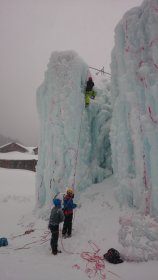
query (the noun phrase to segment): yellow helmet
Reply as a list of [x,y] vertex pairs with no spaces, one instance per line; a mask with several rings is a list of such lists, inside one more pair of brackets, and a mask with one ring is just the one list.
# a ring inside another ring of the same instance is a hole
[[74,192],[72,188],[68,188],[67,190],[67,194],[72,195],[74,194]]

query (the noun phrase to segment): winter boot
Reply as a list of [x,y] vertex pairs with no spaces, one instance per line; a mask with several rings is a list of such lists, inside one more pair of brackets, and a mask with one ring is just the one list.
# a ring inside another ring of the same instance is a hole
[[52,251],[53,256],[54,255],[57,255],[57,251]]

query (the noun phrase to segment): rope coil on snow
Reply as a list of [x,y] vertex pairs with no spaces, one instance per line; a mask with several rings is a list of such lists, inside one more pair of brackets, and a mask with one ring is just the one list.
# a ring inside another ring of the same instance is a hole
[[[101,280],[105,280],[106,279],[106,275],[104,271],[103,270],[105,269],[105,265],[103,256],[99,256],[98,254],[100,250],[97,245],[93,242],[92,241],[88,241],[89,245],[92,247],[93,251],[94,252],[84,252],[78,253],[72,252],[65,250],[62,240],[62,236],[61,238],[61,243],[63,251],[68,254],[76,254],[80,255],[81,258],[87,261],[85,272],[88,276],[90,278],[94,277],[99,274]],[[80,269],[80,267],[78,264],[75,264],[74,266],[73,264],[73,268]]]

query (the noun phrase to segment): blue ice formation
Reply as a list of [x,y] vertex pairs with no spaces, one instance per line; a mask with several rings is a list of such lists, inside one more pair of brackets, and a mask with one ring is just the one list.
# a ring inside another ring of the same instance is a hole
[[113,115],[111,133],[112,155],[114,173],[116,173],[121,187],[120,192],[120,196],[125,196],[119,199],[127,200],[128,204],[140,209],[146,214],[150,214],[153,216],[158,217],[158,148],[158,55],[158,1],[145,1],[141,7],[135,8],[125,14],[123,18],[117,26],[115,32],[115,46],[112,53],[112,85],[111,87],[112,93]]
[[[113,115],[110,134],[112,154],[112,161],[113,169],[118,181],[117,198],[122,205],[126,204],[132,208],[136,209],[138,215],[130,216],[120,221],[122,228],[120,234],[120,239],[123,245],[129,246],[130,250],[129,255],[129,259],[136,257],[140,260],[158,258],[156,251],[158,240],[157,228],[154,223],[158,221],[158,0],[143,1],[142,6],[134,8],[125,14],[122,19],[115,28],[115,45],[112,54],[112,62],[111,66],[112,76],[112,81],[111,90]],[[148,216],[154,220],[154,222],[146,220]]]
[[36,208],[46,208],[51,202],[53,196],[58,192],[64,192],[67,187],[74,187],[76,192],[83,190],[90,185],[101,181],[111,173],[111,153],[109,136],[111,116],[112,116],[109,92],[107,83],[103,81],[101,88],[94,87],[97,93],[96,99],[91,101],[89,108],[85,108],[84,91],[86,82],[90,73],[87,64],[73,51],[65,51],[61,52],[53,52],[51,56],[43,82],[37,91],[37,107],[39,116],[40,128],[39,152],[36,176],[36,190],[37,204]]

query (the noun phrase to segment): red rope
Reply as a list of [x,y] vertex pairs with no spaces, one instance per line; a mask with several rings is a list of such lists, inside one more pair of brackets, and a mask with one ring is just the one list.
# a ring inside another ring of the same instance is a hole
[[108,272],[112,274],[121,279],[121,277],[117,274],[113,272],[108,270]]
[[[65,250],[62,239],[62,237],[61,236],[61,241],[62,249],[65,253],[70,254],[76,254],[80,255],[81,258],[87,261],[85,272],[88,276],[90,278],[94,277],[99,274],[101,280],[105,280],[106,279],[106,275],[104,271],[105,267],[104,258],[103,256],[99,256],[98,254],[100,250],[97,245],[93,242],[92,241],[88,241],[89,245],[92,247],[93,251],[94,252],[86,252],[78,253],[72,252]],[[76,264],[71,267],[78,269],[79,271],[80,267],[78,264],[77,264]]]
[[86,264],[86,268],[85,271],[89,278],[95,277],[98,273],[100,276],[102,280],[106,279],[106,275],[104,271],[103,270],[105,269],[105,265],[103,256],[101,256],[97,255],[97,252],[91,252],[93,253],[87,252],[82,252],[80,255],[82,259],[83,259],[89,262]]
[[50,239],[49,235],[50,237],[50,231],[48,230],[44,232],[44,235],[42,235],[40,240],[42,245],[44,243],[45,243],[50,240]]
[[31,230],[27,230],[22,234],[17,235],[12,237],[11,239],[12,239],[22,236],[29,234],[35,231],[34,229],[29,229]]
[[154,11],[158,12],[158,5],[154,4],[151,3],[151,7]]
[[60,227],[60,236],[61,246],[63,251],[68,254],[79,254],[80,256],[80,253],[77,253],[69,251],[65,249],[63,244],[62,231]]
[[151,108],[152,107],[148,106],[149,115],[151,120],[152,120],[153,123],[157,124],[158,122],[156,119],[155,120],[152,114]]
[[74,173],[74,179],[72,184],[73,190],[75,187],[75,181],[77,166],[78,158],[79,150],[80,138],[81,132],[82,122],[82,118],[84,107],[82,109],[81,116],[81,120],[79,133],[78,142],[76,154],[75,160]]
[[[86,267],[85,271],[89,278],[95,277],[98,275],[99,275],[101,280],[105,280],[106,279],[106,275],[104,271],[105,267],[104,258],[103,256],[99,256],[98,254],[100,250],[98,246],[93,242],[92,241],[88,241],[89,244],[93,250],[93,252],[81,252],[83,253],[72,252],[65,249],[63,243],[62,239],[62,235],[60,234],[61,238],[60,240],[61,240],[62,249],[65,253],[70,254],[76,254],[80,255],[80,257],[88,262],[86,265]],[[40,240],[36,240],[37,241],[30,242],[26,244],[21,247],[15,248],[14,250],[28,249],[32,248],[29,246],[36,243],[39,243],[41,241],[40,245],[50,240],[51,239],[47,237],[50,235],[50,231],[46,230],[48,231],[45,231]],[[32,232],[36,231],[31,229],[24,232],[25,233],[21,235],[17,235],[16,237],[31,233]],[[72,266],[72,267],[79,270],[80,268],[81,267],[77,264],[76,264]],[[107,271],[110,273],[120,278],[119,275],[116,274],[110,271]],[[60,233],[61,233],[61,229],[60,228]]]
[[93,252],[82,252],[80,255],[83,259],[88,261],[87,265],[86,263],[86,267],[85,271],[87,274],[89,278],[95,277],[95,276],[99,274],[99,275],[102,280],[106,279],[106,275],[104,271],[105,267],[104,258],[103,256],[99,256],[98,254],[100,250],[98,246],[93,242],[92,241],[88,241],[89,244],[93,250]]
[[[26,249],[30,249],[31,248],[30,245],[37,243],[35,244],[39,244],[41,245],[49,241],[50,239],[49,234],[50,236],[50,231],[45,231],[43,235],[42,234],[41,239],[33,241],[34,242],[30,242],[25,244],[21,247],[15,248],[14,250]],[[31,230],[27,230],[22,234],[15,236],[12,237],[12,239],[26,235],[31,233],[35,231],[35,229],[29,229]]]
[[[22,246],[22,247],[15,248],[14,250],[20,250],[20,249],[30,249],[31,247],[29,245],[35,244],[34,243],[37,243],[37,241],[33,241],[33,242],[28,243]],[[29,247],[28,246],[29,246]]]

